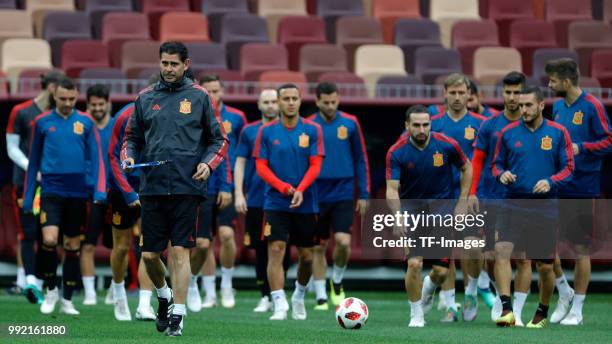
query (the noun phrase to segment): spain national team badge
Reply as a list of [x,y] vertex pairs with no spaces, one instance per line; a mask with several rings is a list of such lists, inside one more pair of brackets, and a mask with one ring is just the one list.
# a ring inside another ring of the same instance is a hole
[[264,228],[264,236],[267,237],[271,235],[271,225],[267,222],[266,221]]
[[244,236],[243,244],[246,246],[252,245],[251,244],[251,239],[249,233],[245,233]]
[[337,135],[338,139],[343,140],[347,139],[348,135],[348,131],[346,127],[342,125],[341,126],[337,128]]
[[572,122],[575,125],[582,125],[583,121],[583,112],[581,111],[577,111],[576,113],[575,111]]
[[307,134],[303,133],[299,136],[299,147],[303,148],[307,148],[309,145],[309,137]]
[[191,113],[191,102],[187,99],[185,98],[184,100],[180,102],[180,107],[179,112],[183,113],[181,114],[186,114],[186,115]]
[[112,221],[114,225],[120,225],[121,223],[121,216],[119,212],[114,212],[112,217]]
[[433,166],[435,167],[439,167],[443,166],[444,163],[443,154],[440,153],[436,151],[436,152],[433,156]]
[[83,125],[80,121],[75,121],[73,125],[73,132],[78,135],[82,135],[84,130],[84,126]]
[[45,211],[41,211],[40,216],[40,222],[41,224],[45,224],[47,221],[46,213]]
[[230,134],[232,131],[232,124],[231,122],[226,120],[227,121],[223,121],[223,126],[226,133],[226,134]]
[[544,150],[551,150],[552,148],[552,138],[548,136],[546,136],[541,139],[541,149]]
[[470,126],[469,126],[465,128],[464,137],[465,139],[470,140],[474,140],[475,136],[475,129]]

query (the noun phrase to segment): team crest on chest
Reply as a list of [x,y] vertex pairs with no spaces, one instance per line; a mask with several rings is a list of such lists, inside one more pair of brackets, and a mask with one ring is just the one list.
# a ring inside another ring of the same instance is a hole
[[583,115],[584,115],[582,111],[576,111],[573,116],[572,123],[575,125],[582,125],[583,121]]
[[114,225],[120,225],[121,223],[121,216],[119,212],[114,212],[112,216],[112,221]]
[[348,135],[348,129],[343,125],[342,125],[337,128],[337,135],[338,139],[343,140],[347,139]]
[[75,121],[73,125],[73,132],[78,135],[82,135],[84,130],[84,126],[83,125],[80,121]]
[[223,121],[223,126],[226,133],[227,134],[231,133],[232,131],[232,124],[231,122],[226,120],[227,121]]
[[436,167],[440,167],[444,165],[444,161],[443,154],[440,153],[436,151],[436,152],[433,156],[433,166]]
[[191,113],[191,102],[187,99],[185,98],[184,100],[180,102],[180,105],[179,112],[186,115]]
[[541,149],[544,150],[551,150],[552,148],[552,138],[547,135],[541,139]]
[[299,147],[303,148],[307,148],[309,145],[309,137],[307,134],[303,133],[299,136],[299,141],[298,143]]
[[465,128],[464,134],[464,138],[468,140],[474,140],[475,136],[475,130],[473,127],[469,126]]

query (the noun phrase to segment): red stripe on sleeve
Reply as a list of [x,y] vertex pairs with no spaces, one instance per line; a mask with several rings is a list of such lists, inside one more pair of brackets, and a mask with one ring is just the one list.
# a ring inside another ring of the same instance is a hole
[[595,107],[597,114],[598,118],[603,129],[606,134],[606,138],[595,142],[588,142],[582,143],[583,148],[588,151],[600,151],[606,149],[612,145],[612,132],[610,132],[610,125],[604,109],[600,101],[588,93],[585,99]]
[[111,166],[111,171],[115,179],[124,193],[130,193],[134,191],[126,179],[125,176],[120,167],[121,163],[116,157],[114,153],[119,143],[119,138],[122,137],[122,131],[127,131],[128,127],[124,125],[128,122],[134,107],[130,107],[123,112],[116,120],[113,127],[108,150],[110,166]]
[[355,116],[350,115],[341,113],[342,115],[351,120],[356,124],[357,131],[360,139],[360,144],[362,152],[364,157],[366,168],[366,179],[367,183],[366,188],[368,193],[372,192],[371,191],[370,171],[369,166],[369,160],[365,143],[365,139],[359,122]]
[[520,121],[516,121],[509,124],[505,127],[503,128],[497,141],[492,160],[491,159],[492,169],[492,173],[494,177],[497,177],[503,173],[504,171],[499,170],[495,164],[495,160],[496,160],[499,153],[503,136],[507,131],[518,126],[520,123]]
[[404,133],[396,142],[395,144],[391,146],[387,153],[386,158],[386,180],[390,180],[392,176],[391,165],[391,159],[393,152],[394,152],[402,147],[407,144],[408,140],[408,136]]
[[551,180],[556,183],[564,180],[570,177],[574,169],[574,160],[572,142],[568,131],[562,126],[550,121],[546,122],[553,124],[552,126],[562,131],[562,133],[565,143],[565,153],[567,157],[567,162],[564,168],[559,172],[551,177]]
[[440,133],[434,132],[431,133],[433,137],[447,143],[451,144],[458,154],[462,162],[462,164],[465,164],[468,160],[466,156],[459,145],[455,140]]

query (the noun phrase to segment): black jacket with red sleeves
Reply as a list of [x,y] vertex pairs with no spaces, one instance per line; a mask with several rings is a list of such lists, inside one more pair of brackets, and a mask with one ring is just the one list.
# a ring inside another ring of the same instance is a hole
[[228,141],[220,119],[219,109],[204,89],[187,78],[183,78],[180,82],[171,83],[162,80],[141,92],[135,102],[135,109],[126,130],[124,157],[139,157],[139,162],[169,160],[170,163],[145,169],[141,175],[140,195],[206,195],[206,182],[198,182],[192,179],[199,163],[205,162],[213,171],[227,155]]

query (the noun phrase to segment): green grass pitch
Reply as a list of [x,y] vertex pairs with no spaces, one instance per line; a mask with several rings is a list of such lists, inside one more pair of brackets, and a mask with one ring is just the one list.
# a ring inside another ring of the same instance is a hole
[[[235,309],[227,310],[220,307],[189,314],[185,321],[183,338],[167,338],[156,330],[153,322],[119,322],[114,320],[112,306],[103,305],[103,296],[99,296],[99,306],[87,307],[81,305],[82,298],[75,295],[75,305],[82,313],[77,318],[55,313],[52,317],[40,314],[37,306],[28,304],[24,297],[0,295],[0,343],[137,343],[141,344],[174,342],[209,343],[352,343],[490,343],[610,343],[612,339],[612,295],[604,294],[588,295],[585,306],[585,325],[577,327],[550,325],[544,330],[531,330],[523,328],[496,328],[490,320],[490,312],[481,301],[478,317],[475,322],[447,324],[438,323],[442,313],[434,310],[426,316],[427,326],[423,329],[408,329],[409,308],[404,294],[399,292],[348,292],[349,296],[359,297],[367,303],[370,313],[367,325],[362,330],[342,330],[334,320],[333,311],[317,312],[312,310],[314,303],[312,294],[307,295],[308,321],[289,320],[282,322],[274,322],[267,320],[268,314],[256,314],[251,311],[258,299],[256,291],[239,291],[237,295],[237,305]],[[9,324],[67,325],[68,333],[66,337],[29,337],[25,338],[7,337],[6,329]],[[536,307],[536,295],[531,294],[523,312],[523,322],[528,322]],[[137,305],[137,296],[130,296],[130,307],[133,315]],[[462,301],[462,295],[457,295],[457,300]],[[152,303],[156,308],[156,299]]]

